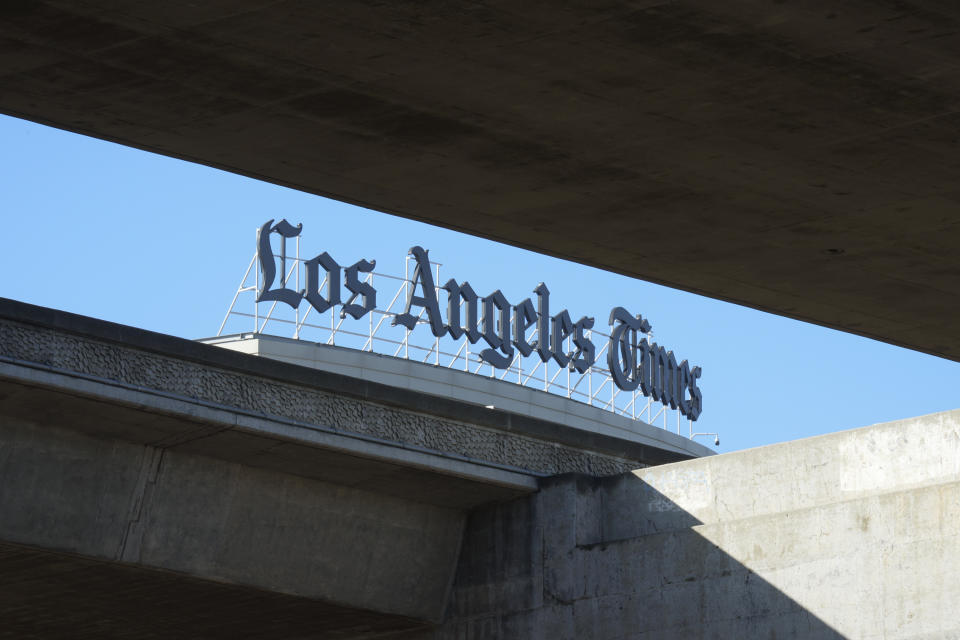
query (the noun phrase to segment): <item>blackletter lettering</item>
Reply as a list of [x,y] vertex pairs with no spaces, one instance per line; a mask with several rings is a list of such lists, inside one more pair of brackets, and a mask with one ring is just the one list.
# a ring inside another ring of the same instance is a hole
[[652,350],[648,341],[644,338],[638,343],[637,360],[637,375],[641,391],[644,395],[649,397],[652,395],[653,383],[653,373]]
[[621,390],[632,391],[636,389],[639,383],[636,377],[636,341],[637,331],[643,322],[640,316],[634,317],[623,307],[615,307],[610,314],[609,323],[612,327],[610,340],[607,349],[607,360],[608,368],[615,383]]
[[[353,294],[344,305],[341,310],[341,319],[347,314],[351,315],[354,319],[358,319],[375,308],[376,304],[376,291],[369,283],[360,281],[358,272],[369,273],[375,268],[376,261],[361,260],[344,270],[346,278],[345,286]],[[358,295],[362,296],[364,303],[360,305],[352,303]]]
[[552,319],[551,342],[554,359],[561,368],[567,366],[571,359],[570,355],[564,351],[564,342],[573,332],[573,323],[567,310],[563,310]]
[[537,306],[538,316],[537,328],[538,336],[537,340],[534,346],[541,360],[545,363],[549,361],[552,355],[551,350],[550,337],[550,326],[551,318],[549,310],[549,290],[545,284],[541,282],[533,291],[537,294],[538,300]]
[[[258,233],[258,253],[259,263],[263,278],[256,302],[276,301],[284,303],[296,309],[302,300],[302,294],[286,288],[286,240],[299,235],[302,230],[302,223],[295,227],[290,225],[284,218],[274,226],[272,218],[262,226]],[[276,267],[274,255],[270,242],[270,233],[278,233],[282,238],[281,259],[281,280],[279,289],[271,289],[276,275]]]
[[513,343],[522,356],[529,356],[532,352],[534,347],[527,342],[526,335],[526,330],[538,322],[538,315],[532,304],[531,300],[528,298],[523,301],[514,307]]
[[691,403],[687,397],[688,388],[690,383],[691,375],[690,368],[687,360],[683,360],[680,364],[677,376],[678,391],[679,395],[678,402],[680,412],[684,417],[689,417],[690,413]]
[[[328,253],[324,252],[305,263],[306,278],[306,287],[303,292],[309,304],[320,313],[324,312],[332,306],[339,304],[341,300],[340,266]],[[323,296],[319,289],[322,281],[319,275],[319,269],[322,266],[326,272],[327,286],[327,297]]]
[[573,339],[574,345],[577,349],[570,364],[579,373],[584,373],[595,363],[595,346],[591,339],[587,338],[583,331],[591,329],[594,325],[594,318],[582,317],[574,325],[574,335]]
[[652,374],[652,382],[651,397],[656,401],[664,401],[665,373],[668,358],[666,349],[654,342],[651,346]]
[[673,409],[677,409],[679,398],[679,391],[677,382],[678,378],[678,367],[676,358],[673,352],[669,351],[667,354],[666,363],[664,369],[664,377],[662,402],[666,405]]
[[[483,299],[483,337],[491,347],[483,350],[480,355],[482,359],[499,369],[506,369],[512,360],[513,354],[513,348],[510,341],[510,304],[500,290],[497,290]],[[498,348],[502,353],[498,353]]]
[[[480,340],[481,336],[478,326],[478,302],[479,298],[467,281],[459,286],[455,280],[451,279],[442,288],[448,292],[447,323],[444,328],[454,339],[459,339],[465,332],[469,343],[474,344]],[[465,327],[461,326],[460,316],[461,300],[465,302],[467,307]]]
[[691,394],[691,405],[688,417],[693,421],[697,420],[702,411],[702,395],[701,391],[697,386],[696,381],[701,375],[701,367],[694,367],[691,369],[689,390]]
[[[414,329],[417,323],[417,317],[410,313],[411,307],[415,305],[425,309],[433,335],[441,338],[444,334],[444,327],[441,318],[427,251],[418,246],[414,246],[409,251],[416,261],[412,283],[407,300],[405,311],[401,314],[397,314],[392,321],[393,326],[400,324],[410,330]],[[421,285],[422,295],[416,295],[417,284]]]
[[[480,351],[480,359],[498,369],[509,369],[517,351],[524,358],[536,353],[544,364],[552,359],[561,367],[584,374],[597,362],[596,346],[589,336],[595,322],[594,318],[584,316],[574,323],[568,309],[551,316],[548,286],[542,282],[534,289],[536,305],[531,297],[512,307],[500,289],[481,299],[469,284],[450,279],[442,287],[447,293],[446,319],[441,315],[436,286],[427,251],[418,245],[408,250],[415,263],[404,311],[393,316],[392,323],[413,331],[424,314],[434,336],[466,337],[472,345],[484,339],[489,347]],[[360,318],[376,309],[377,293],[370,281],[364,282],[362,275],[372,273],[376,261],[361,260],[344,269],[325,251],[304,263],[306,288],[295,292],[287,287],[286,260],[286,240],[300,236],[302,225],[293,226],[284,219],[277,222],[271,219],[258,229],[258,260],[262,279],[258,287],[256,302],[282,302],[296,309],[304,298],[320,313],[341,305],[340,317]],[[695,422],[702,412],[702,393],[697,384],[702,371],[685,360],[678,364],[675,354],[654,342],[648,342],[651,326],[641,315],[632,316],[624,307],[615,307],[610,313],[611,336],[607,349],[607,366],[614,383],[619,389],[630,392],[638,389],[645,395]],[[274,255],[270,239],[274,233],[281,237],[280,255]],[[346,302],[341,302],[341,283],[352,293]],[[277,277],[277,256],[282,267],[277,288],[273,288]],[[535,328],[536,340],[528,340],[528,332]],[[412,313],[413,307],[421,307],[419,314]]]

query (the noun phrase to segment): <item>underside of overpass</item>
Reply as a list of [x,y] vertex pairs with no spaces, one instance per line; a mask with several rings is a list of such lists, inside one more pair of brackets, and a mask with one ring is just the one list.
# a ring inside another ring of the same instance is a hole
[[9,0],[0,5],[0,112],[493,239],[678,288],[960,360],[959,188],[960,6],[950,2],[802,2],[666,0],[567,3],[521,2],[316,3],[303,0],[242,0],[238,2]]

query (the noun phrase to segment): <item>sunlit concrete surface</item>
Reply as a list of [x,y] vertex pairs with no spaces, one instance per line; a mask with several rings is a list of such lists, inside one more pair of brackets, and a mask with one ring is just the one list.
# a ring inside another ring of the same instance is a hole
[[417,638],[612,639],[745,638],[948,640],[960,636],[956,604],[960,599],[960,410],[647,469],[611,477],[562,476],[546,481],[538,495],[475,511],[468,521],[463,553],[445,626],[439,631],[426,631]]
[[517,2],[317,3],[301,0],[218,2],[123,0],[7,0],[0,5],[0,112],[316,193],[958,360],[960,303],[957,113],[960,102],[960,7],[954,3],[806,2],[667,0],[572,3]]

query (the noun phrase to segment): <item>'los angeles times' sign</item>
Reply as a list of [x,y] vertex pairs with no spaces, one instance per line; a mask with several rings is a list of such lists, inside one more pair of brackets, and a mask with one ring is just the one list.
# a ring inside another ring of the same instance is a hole
[[[551,314],[549,289],[542,282],[532,290],[536,296],[512,305],[499,289],[481,298],[468,283],[451,279],[438,288],[445,291],[446,314],[441,312],[441,306],[426,250],[416,245],[408,252],[415,262],[414,273],[403,313],[394,315],[392,323],[412,331],[423,313],[434,336],[458,339],[465,336],[472,345],[484,340],[487,346],[480,354],[482,360],[499,369],[508,369],[517,351],[524,357],[534,353],[545,363],[554,360],[557,365],[585,374],[596,361],[596,347],[586,333],[596,324],[594,318],[585,316],[574,322],[567,309]],[[609,314],[611,333],[607,350],[607,364],[614,383],[624,391],[640,390],[645,396],[679,411],[690,420],[697,420],[702,410],[702,394],[696,383],[702,370],[684,360],[678,363],[673,352],[640,336],[650,331],[651,325],[639,315],[634,316],[622,307],[615,307]],[[262,277],[256,302],[277,301],[297,309],[304,300],[320,313],[341,304],[341,315],[359,319],[376,308],[377,292],[360,274],[371,273],[376,261],[361,260],[343,269],[326,251],[304,262],[305,288],[299,291],[286,288],[282,275],[280,286],[274,288],[277,272],[271,242],[272,233],[281,236],[282,256],[286,256],[286,240],[300,235],[302,224],[294,226],[283,220],[276,223],[272,219],[260,227],[258,237],[259,265]],[[528,338],[529,329],[536,329],[538,339],[531,342]],[[340,295],[343,286],[352,294],[345,302]],[[326,293],[320,290],[325,276],[327,280]]]

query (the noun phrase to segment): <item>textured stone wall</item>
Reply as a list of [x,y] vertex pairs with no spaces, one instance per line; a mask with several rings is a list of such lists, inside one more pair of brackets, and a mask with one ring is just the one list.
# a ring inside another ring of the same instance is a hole
[[7,357],[198,399],[256,413],[280,417],[366,435],[528,470],[545,475],[573,472],[595,475],[608,475],[643,466],[639,461],[583,450],[562,444],[500,431],[426,413],[410,411],[313,389],[308,386],[232,371],[58,330],[2,319],[0,323],[0,357]]

